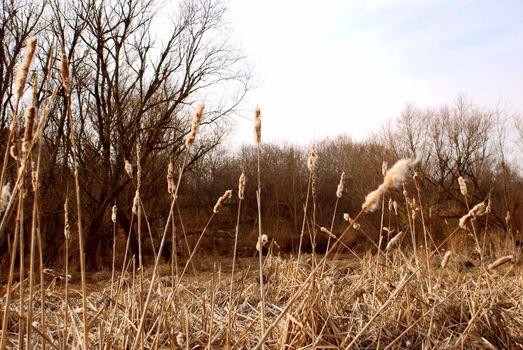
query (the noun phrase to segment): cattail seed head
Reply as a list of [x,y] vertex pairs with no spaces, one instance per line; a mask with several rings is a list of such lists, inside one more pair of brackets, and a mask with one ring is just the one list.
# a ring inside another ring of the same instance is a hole
[[398,205],[396,201],[393,201],[393,207],[396,217],[398,214]]
[[341,174],[339,183],[337,189],[336,194],[337,198],[341,198],[343,193],[345,180],[345,172],[342,172]]
[[24,115],[24,135],[22,143],[22,152],[25,154],[29,152],[33,137],[33,133],[34,125],[36,114],[36,110],[34,106],[29,106],[31,107],[26,108]]
[[186,145],[187,147],[191,147],[195,140],[198,127],[200,126],[203,114],[204,108],[204,103],[199,103],[201,104],[198,104],[194,113],[193,116],[190,133],[186,140]]
[[487,268],[490,270],[494,269],[500,266],[509,262],[511,262],[514,260],[514,256],[513,255],[509,255],[500,258],[489,264]]
[[374,211],[378,206],[381,196],[388,190],[392,188],[397,187],[405,180],[408,170],[413,167],[417,164],[417,160],[411,159],[401,159],[394,164],[386,173],[383,183],[375,190],[370,193],[366,196],[365,201],[362,206],[363,211]]
[[392,203],[392,198],[389,198],[388,207],[388,211],[391,212],[393,208],[391,207],[393,206]]
[[69,201],[67,197],[64,203],[64,236],[66,240],[69,240],[70,236],[70,232],[69,213],[69,207],[68,203]]
[[416,190],[419,191],[421,187],[420,188],[419,178],[417,172],[415,172],[412,177],[415,184]]
[[134,199],[133,200],[132,213],[137,214],[138,214],[138,210],[140,203],[140,195],[138,190],[136,190]]
[[26,52],[22,63],[18,69],[15,80],[15,90],[19,98],[22,97],[27,80],[29,69],[34,56],[36,50],[36,46],[37,42],[35,37],[33,37],[28,39],[27,44]]
[[267,235],[266,234],[262,234],[259,239],[256,245],[256,250],[259,251],[260,251],[260,241],[261,243],[261,247],[262,247],[266,246],[269,240]]
[[62,83],[64,90],[66,96],[69,96],[70,92],[70,75],[69,70],[68,59],[65,51],[65,47],[63,43],[62,44],[62,48],[61,67],[61,71]]
[[172,161],[170,161],[168,165],[167,177],[167,181],[168,193],[174,196],[175,192],[175,188],[174,173],[174,167]]
[[383,161],[382,166],[382,175],[385,176],[388,169],[388,163],[387,161]]
[[507,225],[510,223],[511,219],[511,214],[509,210],[508,209],[505,217],[505,221]]
[[486,206],[484,202],[479,202],[481,203],[476,204],[468,213],[459,220],[459,225],[461,228],[465,228],[467,222],[470,220],[483,215],[486,213]]
[[444,256],[441,262],[441,268],[444,269],[446,268],[449,262],[451,254],[452,254],[451,251],[447,251]]
[[397,235],[392,238],[388,243],[385,250],[387,251],[393,247],[393,246],[397,244],[403,235],[403,231],[400,231]]
[[35,72],[33,75],[32,97],[32,104],[36,109],[38,105],[38,74]]
[[241,200],[245,199],[244,198],[245,182],[245,176],[244,172],[242,172],[239,178],[238,191],[238,198]]
[[116,204],[112,206],[111,221],[114,223],[118,222],[117,221],[117,208]]
[[124,167],[127,174],[132,180],[133,176],[133,167],[131,163],[126,159],[124,162],[125,163]]
[[466,197],[468,194],[467,186],[464,178],[460,176],[458,179],[458,182],[461,194]]
[[38,185],[38,181],[37,164],[33,161],[31,161],[31,181],[33,192],[36,192]]
[[8,204],[11,196],[10,183],[6,183],[2,188],[2,190],[0,196],[0,214],[4,212],[7,207]]
[[228,190],[224,192],[224,193],[218,200],[214,207],[213,212],[215,214],[217,214],[226,200],[232,195],[232,190]]
[[255,120],[254,126],[255,140],[256,144],[260,144],[261,140],[261,111],[259,107],[256,107],[255,112]]
[[308,160],[307,166],[309,170],[311,173],[314,172],[316,160],[317,160],[317,154],[315,150],[316,149],[312,149],[309,155]]

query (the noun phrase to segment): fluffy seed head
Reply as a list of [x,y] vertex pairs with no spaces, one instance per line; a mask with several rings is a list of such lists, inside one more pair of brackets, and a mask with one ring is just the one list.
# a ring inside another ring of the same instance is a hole
[[451,254],[451,251],[447,251],[444,256],[441,262],[441,268],[444,269],[446,268],[449,262]]
[[393,207],[396,217],[398,214],[398,205],[396,201],[393,201]]
[[15,90],[19,98],[22,97],[27,80],[29,69],[34,56],[36,50],[36,46],[37,42],[35,37],[33,37],[28,39],[27,44],[26,52],[22,63],[18,69],[15,80]]
[[308,160],[307,166],[309,170],[311,173],[314,172],[316,160],[317,160],[317,154],[315,150],[316,149],[312,149],[309,155]]
[[408,170],[413,167],[417,164],[417,160],[409,159],[401,159],[394,164],[392,168],[387,171],[383,182],[378,188],[367,195],[363,204],[362,209],[366,211],[374,211],[378,207],[379,201],[382,195],[388,190],[392,188],[397,187],[405,180]]
[[465,228],[467,222],[470,220],[483,215],[486,214],[486,206],[484,202],[479,202],[481,203],[476,204],[468,213],[459,220],[459,225],[461,228]]
[[400,231],[397,235],[392,238],[387,245],[385,250],[387,251],[397,244],[401,238],[403,234],[403,231]]
[[134,199],[133,200],[132,212],[135,214],[138,214],[138,210],[140,203],[140,195],[138,190],[136,190]]
[[126,159],[125,160],[125,166],[124,164],[125,170],[126,172],[130,179],[131,178],[132,180],[133,176],[133,167],[131,163]]
[[256,245],[256,250],[259,251],[260,251],[260,241],[262,247],[266,246],[266,245],[268,242],[268,236],[266,234],[262,234],[258,241]]
[[384,177],[388,169],[388,163],[387,161],[383,161],[382,166],[382,174]]
[[255,140],[256,144],[260,144],[261,140],[261,112],[259,107],[256,107],[255,112],[255,125],[254,123]]
[[117,222],[117,208],[116,204],[112,206],[112,210],[111,217],[112,222],[115,223]]
[[339,183],[337,188],[336,195],[339,198],[341,198],[343,193],[345,180],[345,172],[342,172],[341,174]]
[[193,116],[191,127],[191,131],[189,135],[186,140],[186,146],[189,147],[194,143],[196,136],[197,130],[201,123],[201,120],[203,115],[204,107],[204,103],[199,103],[201,104],[198,104],[194,113]]
[[66,53],[64,44],[62,42],[62,49],[61,66],[61,70],[62,84],[64,88],[64,91],[67,96],[70,94],[70,78],[68,61]]
[[225,201],[232,195],[232,190],[228,190],[224,192],[224,193],[218,200],[214,207],[213,212],[215,214],[217,214]]
[[514,260],[514,256],[513,255],[509,255],[500,258],[489,264],[487,268],[490,270],[494,269],[500,266],[509,262],[511,262]]
[[348,213],[344,213],[343,215],[343,219],[346,221],[349,221],[350,219],[350,215]]
[[245,182],[245,176],[244,172],[242,172],[239,178],[238,191],[238,198],[241,200],[245,199],[244,198]]
[[31,183],[33,191],[34,192],[36,192],[38,184],[37,164],[33,161],[31,161]]
[[10,183],[8,183],[2,187],[2,189],[0,197],[0,214],[4,212],[7,207],[8,204],[11,196],[10,185]]
[[467,186],[464,178],[460,176],[458,179],[458,182],[461,194],[466,197],[468,194]]
[[170,161],[168,165],[167,177],[167,181],[168,193],[174,196],[175,190],[174,173],[174,167],[172,161]]

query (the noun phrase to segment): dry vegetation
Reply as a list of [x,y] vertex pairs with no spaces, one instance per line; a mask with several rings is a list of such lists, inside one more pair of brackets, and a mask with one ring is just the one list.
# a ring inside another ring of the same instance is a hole
[[5,77],[1,89],[2,171],[0,181],[1,331],[0,348],[169,349],[229,348],[240,349],[523,349],[523,280],[520,225],[521,177],[506,152],[503,124],[499,112],[481,111],[461,99],[452,107],[423,111],[410,107],[375,140],[357,143],[345,138],[321,141],[312,150],[263,144],[261,109],[254,110],[254,147],[245,146],[234,155],[220,151],[221,120],[234,109],[241,97],[226,106],[196,104],[200,89],[219,88],[232,80],[245,82],[242,71],[232,71],[241,58],[203,34],[219,30],[223,8],[211,2],[184,2],[180,9],[180,20],[154,66],[146,68],[152,43],[146,34],[154,13],[152,3],[120,0],[115,7],[77,6],[67,13],[58,3],[4,7],[4,48],[11,56],[1,64]]

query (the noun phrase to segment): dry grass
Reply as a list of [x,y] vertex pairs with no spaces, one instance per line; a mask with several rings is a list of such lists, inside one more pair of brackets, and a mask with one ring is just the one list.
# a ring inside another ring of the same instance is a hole
[[[498,349],[515,349],[523,347],[523,284],[521,263],[506,265],[494,271],[487,271],[484,266],[469,266],[468,257],[455,253],[445,269],[440,269],[438,258],[431,259],[432,275],[427,275],[425,268],[417,271],[415,259],[409,251],[396,250],[386,257],[368,253],[361,257],[347,256],[327,262],[321,279],[312,279],[307,284],[305,294],[296,300],[292,308],[275,327],[264,344],[270,349],[325,348],[337,349],[351,342],[351,348],[424,348],[428,349],[461,348],[471,349],[485,348],[486,340]],[[230,278],[222,269],[230,270],[230,261],[214,265],[214,270],[186,277],[174,293],[169,266],[159,268],[160,276],[154,282],[151,306],[146,312],[144,326],[144,348],[179,348],[175,337],[182,332],[188,341],[187,348],[235,348],[250,349],[258,344],[260,331],[260,298],[256,259],[241,259],[233,286],[233,301],[229,300]],[[147,295],[141,294],[138,273],[131,264],[125,274],[119,278],[123,287],[118,299],[111,298],[111,275],[107,274],[97,283],[90,283],[87,294],[89,341],[90,348],[129,348],[136,339],[141,305]],[[39,347],[45,341],[48,348],[81,348],[83,340],[81,288],[70,284],[68,298],[70,314],[68,340],[63,339],[64,329],[63,313],[64,293],[61,280],[56,277],[46,284],[43,310],[47,323],[43,330],[37,320],[33,322],[33,340]],[[311,272],[311,256],[303,256],[300,264],[294,259],[268,256],[264,264],[266,310],[265,321],[270,325]],[[12,297],[7,346],[18,348],[18,314],[27,312],[29,295],[25,292],[22,304],[16,292]],[[33,305],[35,314],[42,312],[42,306],[37,300]],[[143,282],[144,290],[150,288],[150,280],[146,277]],[[400,283],[412,274],[416,275],[406,283]],[[2,297],[0,304],[3,310],[6,306]],[[376,258],[380,267],[375,274]],[[232,327],[227,326],[231,315]],[[212,340],[208,336],[212,328]]]

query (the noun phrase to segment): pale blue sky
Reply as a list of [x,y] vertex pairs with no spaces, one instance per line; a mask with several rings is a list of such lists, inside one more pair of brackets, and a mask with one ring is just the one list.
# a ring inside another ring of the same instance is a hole
[[[523,1],[425,1],[403,0],[342,1],[254,0],[229,0],[229,21],[236,32],[235,37],[244,47],[246,53],[254,64],[260,82],[257,88],[250,93],[243,106],[247,111],[257,104],[262,108],[264,140],[307,143],[315,139],[345,133],[361,140],[386,120],[398,116],[407,102],[413,103],[421,107],[438,106],[445,103],[452,103],[459,94],[463,94],[478,105],[494,108],[499,104],[513,112],[523,112]],[[234,140],[249,142],[252,137],[250,121],[239,120]]]

